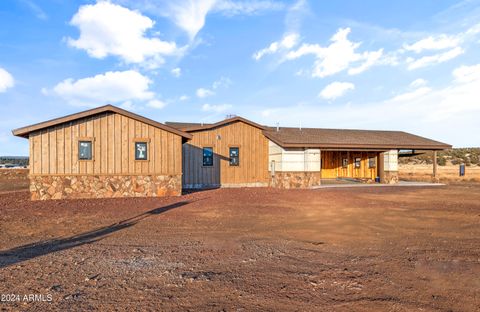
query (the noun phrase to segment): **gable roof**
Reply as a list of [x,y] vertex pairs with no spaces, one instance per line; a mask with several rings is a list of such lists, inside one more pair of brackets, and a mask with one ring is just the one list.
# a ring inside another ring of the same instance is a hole
[[172,122],[166,122],[167,125],[180,129],[186,132],[191,132],[207,130],[223,126],[229,123],[238,122],[242,122],[265,131],[266,127],[239,116],[234,117],[230,118],[220,121],[216,123],[210,123],[206,124],[196,123]]
[[343,148],[348,149],[417,149],[442,150],[453,147],[447,144],[401,131],[356,130],[345,129],[297,128],[279,128],[278,132],[276,128],[270,127],[263,132],[265,136],[275,143],[283,147],[310,147],[339,149]]
[[24,127],[12,130],[13,135],[21,137],[27,138],[31,132],[43,129],[87,117],[106,112],[113,112],[150,125],[157,128],[176,134],[187,139],[191,139],[193,135],[180,130],[163,124],[125,110],[112,105],[106,105],[100,107],[65,116]]

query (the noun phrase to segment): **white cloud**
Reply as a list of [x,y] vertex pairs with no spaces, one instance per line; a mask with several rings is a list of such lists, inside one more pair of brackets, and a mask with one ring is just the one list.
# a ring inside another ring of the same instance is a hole
[[154,99],[154,93],[149,90],[149,86],[152,82],[149,78],[133,70],[113,72],[111,71],[91,77],[84,78],[76,80],[72,79],[66,79],[55,86],[52,91],[72,105],[85,106],[97,106],[109,103],[113,104],[131,101],[145,101]]
[[427,85],[428,83],[428,81],[424,79],[420,78],[419,78],[415,80],[410,83],[410,87],[415,88],[421,87]]
[[420,87],[416,89],[416,90],[398,95],[391,99],[391,101],[400,102],[409,101],[420,98],[430,92],[432,90],[428,87]]
[[265,0],[234,1],[228,0],[182,0],[178,1],[169,1],[167,6],[159,9],[155,3],[151,1],[147,1],[150,8],[154,7],[156,12],[162,10],[160,14],[168,17],[180,28],[186,32],[192,41],[200,30],[204,27],[206,18],[209,13],[216,12],[229,16],[236,15],[249,15],[256,14],[263,11],[278,10],[284,7],[282,3],[273,1]]
[[221,88],[228,88],[232,83],[231,79],[227,77],[222,77],[217,80],[213,82],[212,87],[215,90]]
[[258,51],[253,54],[253,58],[258,61],[259,60],[266,55],[271,54],[277,53],[280,50],[288,50],[292,48],[298,44],[299,40],[299,35],[296,33],[289,33],[291,34],[287,34],[281,39],[283,40],[273,42],[267,47]]
[[0,93],[4,92],[8,89],[13,87],[15,83],[13,76],[7,71],[4,69],[0,67]]
[[283,3],[275,1],[263,0],[251,1],[253,0],[245,1],[237,1],[225,0],[221,0],[216,3],[214,10],[221,12],[225,15],[229,16],[236,15],[248,15],[257,14],[262,11],[281,10],[286,6]]
[[201,98],[210,97],[208,96],[212,96],[216,93],[214,91],[204,88],[198,88],[196,91],[196,93],[197,97]]
[[204,27],[207,14],[211,11],[217,1],[215,0],[187,0],[183,1],[172,1],[169,10],[169,16],[174,22],[178,27],[182,29],[189,35],[190,39],[193,39],[200,30]]
[[[293,126],[301,120],[303,126],[333,128],[368,129],[402,130],[449,143],[453,143],[460,147],[480,146],[480,136],[465,135],[480,132],[480,124],[477,119],[480,114],[480,106],[478,100],[480,96],[480,77],[461,74],[462,71],[469,72],[477,72],[473,68],[480,65],[473,65],[469,70],[457,69],[452,72],[454,83],[442,88],[432,89],[428,92],[424,91],[417,91],[415,96],[396,97],[378,102],[360,102],[343,105],[319,106],[315,103],[307,104],[301,104],[285,107],[271,107],[267,113],[259,111],[250,113],[257,115],[259,123],[273,125],[277,122],[284,126]],[[472,77],[463,81],[458,81],[458,77]],[[321,122],[318,121],[321,115]]]
[[408,66],[407,67],[408,70],[414,70],[420,68],[429,66],[445,62],[457,57],[465,52],[461,47],[457,47],[452,49],[445,52],[440,53],[428,56],[426,56],[416,59],[412,58],[408,58],[407,61]]
[[420,40],[410,45],[404,43],[404,49],[408,51],[412,51],[416,53],[420,53],[426,50],[442,50],[456,47],[460,44],[461,40],[458,36],[450,36],[444,34],[436,36],[430,36],[426,38]]
[[467,82],[477,81],[475,80],[480,81],[480,64],[476,65],[468,66],[462,66],[457,68],[453,71],[453,75],[456,81],[456,82],[469,83]]
[[201,107],[203,111],[220,113],[232,108],[232,105],[228,104],[210,105],[212,104],[205,104]]
[[352,83],[346,82],[334,82],[328,85],[320,92],[319,97],[321,97],[328,100],[333,100],[344,95],[344,94],[350,90],[354,90],[356,86]]
[[[296,50],[291,51],[286,55],[286,59],[291,60],[299,58],[306,55],[314,55],[316,58],[312,72],[312,77],[325,77],[347,70],[350,75],[358,74],[366,70],[372,66],[381,63],[380,60],[383,54],[383,48],[376,51],[366,51],[362,53],[356,52],[362,42],[352,42],[347,37],[351,30],[350,28],[341,28],[333,35],[329,46],[323,47],[318,44],[312,44],[304,43]],[[351,66],[358,65],[355,67]]]
[[179,97],[180,102],[181,101],[185,101],[189,99],[190,97],[186,95],[183,95]]
[[215,90],[222,88],[228,88],[232,83],[232,81],[227,77],[221,77],[221,78],[213,82],[211,88],[197,88],[196,93],[197,97],[202,98],[212,96],[216,94]]
[[21,0],[22,3],[31,10],[34,15],[39,19],[43,20],[47,20],[48,19],[48,15],[44,12],[42,8],[35,3],[34,1],[28,0]]
[[167,105],[166,103],[162,101],[157,99],[153,99],[153,100],[148,101],[146,105],[149,107],[157,109],[161,109],[163,108]]
[[88,54],[92,57],[101,59],[111,55],[119,57],[126,63],[145,63],[146,67],[151,68],[155,68],[161,65],[164,61],[163,56],[179,54],[180,51],[174,42],[167,42],[154,37],[147,37],[145,32],[154,27],[154,21],[138,12],[139,11],[133,11],[119,5],[104,1],[100,1],[95,4],[81,6],[70,22],[73,25],[78,27],[80,31],[80,35],[78,39],[68,38],[68,44],[76,48],[86,50]]
[[172,69],[171,72],[172,75],[177,78],[180,77],[182,72],[181,73],[181,68],[177,68],[179,67]]

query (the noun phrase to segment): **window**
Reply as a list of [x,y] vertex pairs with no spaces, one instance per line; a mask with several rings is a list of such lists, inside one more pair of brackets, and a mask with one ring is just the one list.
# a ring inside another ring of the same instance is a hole
[[204,147],[203,150],[203,166],[213,166],[213,148],[211,147]]
[[362,158],[358,157],[356,158],[355,159],[355,168],[360,168],[361,166],[361,159]]
[[369,160],[369,168],[375,168],[376,166],[376,157],[370,157]]
[[79,141],[78,150],[79,161],[80,160],[92,160],[92,141]]
[[135,160],[146,160],[148,159],[147,154],[148,156],[148,146],[147,142],[135,142]]
[[229,151],[230,165],[231,166],[239,166],[239,148],[237,147],[230,147]]
[[342,162],[342,166],[343,168],[347,168],[348,166],[348,159],[347,158],[343,158]]

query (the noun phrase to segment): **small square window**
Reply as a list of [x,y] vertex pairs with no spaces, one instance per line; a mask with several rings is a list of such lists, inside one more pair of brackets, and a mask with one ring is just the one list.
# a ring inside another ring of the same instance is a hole
[[90,141],[79,141],[78,150],[79,160],[92,160],[92,142]]
[[361,158],[357,157],[356,159],[355,157],[355,168],[360,168],[361,166]]
[[204,147],[203,150],[203,166],[213,166],[213,148],[211,147]]
[[348,159],[347,158],[343,158],[342,162],[342,166],[343,168],[347,168],[348,166]]
[[135,160],[146,160],[148,159],[147,154],[148,156],[148,146],[147,142],[135,142]]
[[229,152],[230,166],[239,166],[239,148],[237,147],[230,147]]
[[375,168],[376,166],[376,157],[370,157],[369,160],[369,168]]

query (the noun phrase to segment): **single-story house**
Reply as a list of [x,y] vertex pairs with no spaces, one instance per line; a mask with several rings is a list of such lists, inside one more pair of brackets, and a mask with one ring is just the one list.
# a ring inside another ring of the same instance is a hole
[[32,199],[91,198],[133,196],[151,196],[180,195],[182,191],[182,144],[191,139],[192,135],[152,120],[113,106],[108,105],[14,130],[12,134],[29,139],[30,149],[30,189]]
[[12,131],[14,135],[30,139],[30,174],[32,199],[85,198],[180,195],[183,188],[240,187],[267,186],[285,188],[315,187],[328,179],[346,178],[373,181],[378,177],[382,183],[394,183],[398,181],[398,151],[403,150],[431,150],[436,151],[451,148],[450,145],[404,132],[336,129],[268,127],[240,117],[232,117],[213,124],[174,122],[161,123],[110,105],[97,108],[18,129]]

